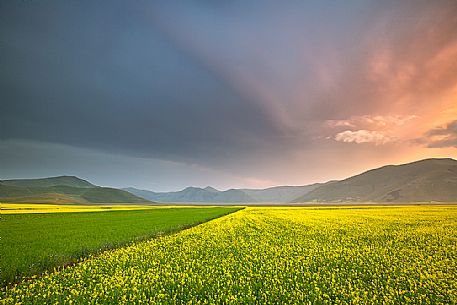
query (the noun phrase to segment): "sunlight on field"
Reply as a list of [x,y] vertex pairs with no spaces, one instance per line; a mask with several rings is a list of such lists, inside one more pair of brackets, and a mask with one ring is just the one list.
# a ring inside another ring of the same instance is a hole
[[121,205],[117,204],[113,205],[65,205],[43,204],[28,204],[6,203],[0,203],[1,214],[12,214],[35,213],[50,213],[73,212],[93,212],[115,210],[136,210],[160,208],[201,208],[216,207],[211,205],[199,206],[185,205],[187,206],[175,205]]
[[153,208],[153,206],[137,205],[89,205],[64,205],[42,204],[25,204],[5,203],[1,203],[1,213],[4,214],[32,213],[40,213],[81,212],[93,212],[97,211],[118,210],[127,210],[144,209]]
[[172,304],[402,304],[456,304],[457,298],[457,206],[420,207],[280,208],[249,208],[180,232],[104,253],[87,259],[73,267],[47,274],[42,277],[0,291],[0,295],[5,304],[52,303],[72,302],[76,304],[84,304],[94,299],[101,304],[127,303]]

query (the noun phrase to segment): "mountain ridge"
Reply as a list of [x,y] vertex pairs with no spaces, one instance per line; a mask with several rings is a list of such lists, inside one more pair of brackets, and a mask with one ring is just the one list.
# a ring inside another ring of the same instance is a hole
[[76,204],[105,203],[149,203],[150,201],[120,189],[97,186],[83,179],[73,176],[58,176],[54,177],[31,179],[20,179],[0,180],[0,200],[5,202],[28,203],[67,203]]
[[426,202],[430,201],[447,202],[457,201],[457,160],[450,158],[429,158],[404,164],[394,165],[387,165],[365,171],[361,173],[333,183],[321,186],[310,192],[293,200],[294,203],[301,202],[407,202]]
[[15,186],[22,187],[20,186],[31,187],[38,187],[61,186],[86,187],[95,187],[95,185],[85,180],[75,176],[69,175],[64,175],[60,176],[42,178],[20,179],[16,179],[0,180],[3,185]]
[[231,203],[235,204],[250,203],[289,203],[312,202],[450,202],[457,202],[457,160],[450,158],[430,158],[397,165],[386,165],[376,168],[367,170],[361,173],[342,180],[337,180],[301,186],[278,186],[262,189],[230,189],[222,191],[210,186],[202,187],[187,187],[180,191],[168,192],[156,192],[131,188],[119,189],[94,185],[88,181],[74,176],[61,176],[32,179],[18,179],[0,180],[0,200],[4,202],[57,203],[85,204],[96,203],[147,203],[151,202],[174,203]]
[[[156,192],[131,188],[124,189],[136,195],[158,202],[169,202],[182,203],[186,202],[225,203],[288,203],[311,202],[425,202],[433,201],[442,202],[457,202],[457,160],[450,158],[428,158],[403,164],[393,165],[386,165],[365,171],[342,180],[331,180],[327,182],[300,186],[278,186],[262,189],[232,189],[225,191],[221,191],[209,186],[204,188],[194,187],[188,187],[180,191],[170,192]],[[230,192],[238,194],[236,198],[230,196]]]
[[166,192],[155,192],[147,190],[143,190],[130,187],[123,189],[136,195],[156,202],[173,203],[184,203],[182,202],[199,203],[258,203],[281,202],[287,202],[302,195],[320,185],[320,183],[314,183],[316,184],[301,186],[277,186],[264,189],[230,189],[223,191],[218,190],[210,186],[204,188],[194,187],[187,187],[180,191]]
[[147,190],[142,190],[130,187],[122,189],[133,194],[156,202],[169,203],[183,203],[187,202],[192,203],[239,203],[254,202],[254,200],[242,191],[235,189],[231,189],[223,191],[219,191],[211,187],[202,188],[196,187],[187,187],[181,191],[167,192],[155,192]]

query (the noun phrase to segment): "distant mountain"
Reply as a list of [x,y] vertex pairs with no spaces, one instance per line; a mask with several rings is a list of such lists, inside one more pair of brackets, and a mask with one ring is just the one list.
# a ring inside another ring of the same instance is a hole
[[401,165],[390,165],[371,170],[344,180],[331,182],[321,186],[300,197],[296,198],[293,202],[412,202],[427,202],[431,201],[444,202],[457,202],[457,160],[446,158],[444,159],[427,159]]
[[315,189],[321,185],[321,183],[310,184],[312,185],[298,186],[280,186],[263,189],[240,189],[257,202],[289,202],[296,198],[305,194]]
[[305,186],[281,186],[264,189],[232,189],[224,191],[220,191],[210,186],[204,188],[188,187],[183,190],[174,192],[154,192],[146,190],[141,190],[134,188],[125,188],[124,190],[136,195],[153,201],[160,202],[169,203],[173,202],[178,203],[188,202],[211,203],[249,203],[288,202],[316,188],[322,184],[314,184]]
[[125,188],[124,190],[136,195],[156,202],[171,203],[182,203],[186,202],[191,203],[239,203],[256,202],[252,198],[242,191],[234,189],[223,191],[219,191],[211,187],[202,188],[194,187],[188,187],[183,190],[174,192],[155,192],[133,188]]
[[209,186],[204,188],[194,187],[188,187],[180,191],[172,192],[155,192],[133,188],[119,189],[97,186],[87,181],[74,176],[64,176],[36,179],[0,180],[0,202],[50,203],[72,203],[77,204],[86,203],[143,203],[152,201],[166,203],[231,203],[235,204],[256,203],[323,202],[457,202],[457,160],[446,158],[444,159],[427,159],[401,165],[390,165],[370,170],[358,175],[339,181],[332,181],[302,186],[280,186],[263,189],[232,189],[221,191]]
[[0,201],[7,202],[44,203],[144,203],[149,201],[123,190],[112,188],[96,186],[87,181],[74,176],[61,176],[38,179],[28,179],[0,180]]
[[56,177],[43,178],[35,179],[22,179],[4,180],[0,180],[1,185],[24,187],[43,187],[60,186],[81,187],[79,188],[93,187],[97,187],[85,180],[79,178],[75,176],[58,176]]
[[210,192],[220,192],[220,191],[210,186],[208,186],[203,189]]

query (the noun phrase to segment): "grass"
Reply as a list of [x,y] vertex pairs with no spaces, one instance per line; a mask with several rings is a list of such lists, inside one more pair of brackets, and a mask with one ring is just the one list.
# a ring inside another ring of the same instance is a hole
[[[145,208],[141,210],[115,210],[104,212],[54,213],[30,214],[26,213],[18,214],[2,214],[0,224],[1,238],[0,261],[1,273],[1,286],[20,280],[24,277],[43,272],[57,266],[67,264],[91,254],[137,241],[179,230],[237,210],[237,208],[221,207],[199,208]],[[48,211],[77,210],[75,206],[66,207],[47,205]],[[120,207],[78,207],[82,209],[87,208],[94,210],[106,208],[118,208]],[[6,205],[10,208],[19,208],[24,205]],[[32,209],[40,205],[25,205]],[[5,205],[1,204],[4,210]],[[28,210],[18,210],[23,212]]]
[[457,304],[457,206],[422,206],[417,207],[347,208],[249,208],[205,223],[185,231],[105,252],[98,256],[88,258],[76,265],[15,286],[0,290],[0,296],[4,304],[53,304],[60,303],[87,304],[93,302],[99,304],[347,304]]

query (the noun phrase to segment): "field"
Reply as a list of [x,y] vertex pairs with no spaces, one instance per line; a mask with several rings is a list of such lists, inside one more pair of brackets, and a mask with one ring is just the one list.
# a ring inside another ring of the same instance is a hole
[[[237,210],[236,208],[219,207],[207,208],[198,207],[194,208],[172,208],[113,206],[74,206],[2,204],[2,219],[0,223],[1,241],[2,245],[0,251],[1,285],[19,280],[24,276],[28,276],[39,273],[57,266],[69,263],[91,254],[155,236],[176,231]],[[79,211],[79,213],[51,213],[33,214],[38,211],[57,212],[68,212]],[[15,212],[20,214],[3,214]],[[28,215],[23,212],[33,212]]]
[[245,209],[180,232],[106,252],[86,259],[78,264],[11,287],[3,288],[0,293],[3,304],[42,304],[51,303],[86,304],[90,299],[99,304],[129,303],[134,304],[372,304],[455,304],[457,300],[457,206],[452,206],[416,207],[266,208],[254,207]]
[[125,210],[146,209],[155,208],[155,206],[150,205],[135,205],[131,204],[127,205],[78,205],[42,204],[34,204],[12,203],[5,203],[1,202],[1,212],[4,216],[4,214],[40,213],[51,213],[74,212],[95,212],[104,211],[121,210]]

